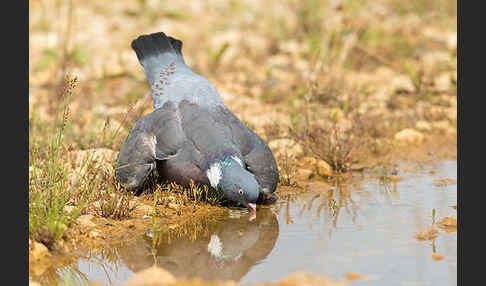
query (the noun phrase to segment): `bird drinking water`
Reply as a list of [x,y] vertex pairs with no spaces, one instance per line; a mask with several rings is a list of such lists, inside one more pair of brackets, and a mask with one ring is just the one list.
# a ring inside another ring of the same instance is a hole
[[238,206],[247,208],[251,211],[256,211],[256,203],[271,199],[278,183],[278,168],[272,152],[266,143],[253,131],[244,124],[226,107],[214,85],[204,77],[195,73],[185,64],[182,54],[182,42],[161,32],[138,37],[131,44],[151,86],[152,92],[154,111],[141,118],[135,125],[126,139],[119,153],[115,177],[128,190],[139,188],[146,180],[152,171],[156,169],[162,178],[183,185],[189,184],[191,180],[196,183],[208,185],[220,192],[224,198]]

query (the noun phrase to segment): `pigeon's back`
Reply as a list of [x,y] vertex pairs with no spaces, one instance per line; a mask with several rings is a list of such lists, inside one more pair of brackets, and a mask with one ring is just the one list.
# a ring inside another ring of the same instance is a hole
[[134,40],[131,45],[137,55],[139,61],[143,67],[147,78],[151,84],[153,100],[153,105],[155,109],[162,107],[167,101],[171,101],[177,104],[184,99],[202,106],[213,106],[224,105],[222,100],[213,84],[204,77],[193,72],[185,63],[182,54],[182,42],[166,35],[162,32],[147,35],[143,35]]

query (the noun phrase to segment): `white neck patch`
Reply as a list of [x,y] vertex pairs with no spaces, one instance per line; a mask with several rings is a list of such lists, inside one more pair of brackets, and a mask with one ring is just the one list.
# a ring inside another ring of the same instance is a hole
[[209,181],[212,187],[216,189],[222,176],[221,165],[219,162],[215,162],[217,163],[213,163],[207,171],[206,173]]

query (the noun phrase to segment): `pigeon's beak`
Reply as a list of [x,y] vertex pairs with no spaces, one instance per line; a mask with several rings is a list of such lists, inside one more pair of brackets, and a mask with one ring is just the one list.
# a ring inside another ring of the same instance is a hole
[[256,204],[254,203],[248,203],[247,208],[248,206],[248,210],[251,212],[255,212],[256,214]]

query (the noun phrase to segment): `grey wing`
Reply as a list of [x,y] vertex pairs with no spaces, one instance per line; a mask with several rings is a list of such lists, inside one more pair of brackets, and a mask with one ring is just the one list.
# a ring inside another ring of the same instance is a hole
[[254,174],[257,180],[260,185],[261,191],[266,197],[270,195],[276,190],[279,176],[277,164],[272,152],[266,143],[255,133],[256,138],[253,147],[249,153],[244,156],[244,160],[247,168],[250,172]]
[[136,124],[125,141],[119,153],[115,174],[116,179],[126,188],[130,190],[141,186],[156,166],[156,160],[164,160],[168,159],[172,156],[176,155],[185,142],[185,136],[181,128],[177,113],[172,104],[170,102],[161,108],[156,110],[140,119]]
[[204,156],[210,154],[223,150],[236,150],[238,149],[232,141],[232,135],[231,130],[225,122],[220,121],[210,109],[198,105],[184,99],[179,105],[179,110],[181,118],[183,130],[187,137],[198,151]]
[[231,130],[232,140],[234,143],[240,150],[247,169],[249,171],[255,176],[260,186],[260,191],[267,196],[273,193],[276,189],[279,175],[276,161],[272,152],[264,140],[237,118],[231,111],[224,107],[218,107],[220,111],[216,113],[220,116],[219,121],[224,121]]

